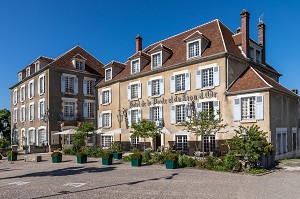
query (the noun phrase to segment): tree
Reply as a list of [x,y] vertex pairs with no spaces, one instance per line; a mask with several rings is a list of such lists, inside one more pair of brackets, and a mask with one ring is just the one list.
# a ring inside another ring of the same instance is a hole
[[[3,132],[3,136],[8,140],[10,141],[11,132],[10,121],[11,123],[10,119],[10,115],[11,115],[9,110],[5,109],[1,109],[3,110],[0,110],[0,133],[1,131]],[[6,122],[7,122],[7,126],[5,128],[3,124],[5,122]]]
[[144,139],[144,152],[146,147],[145,145],[146,139],[146,138],[150,138],[149,137],[153,138],[159,136],[161,133],[161,128],[156,125],[155,122],[153,122],[149,120],[145,119],[142,119],[138,121],[140,122],[134,123],[133,122],[131,126],[133,130],[134,129],[132,134],[131,137],[140,137]]
[[266,136],[267,132],[263,132],[258,125],[254,125],[248,126],[249,127],[240,126],[238,130],[236,130],[236,134],[233,138],[229,143],[231,151],[232,151],[245,157],[247,157],[248,160],[251,168],[256,167],[258,162],[258,158],[262,156],[262,155],[266,155],[274,150],[274,146],[270,143],[267,142],[267,138]]
[[75,134],[74,135],[72,139],[72,148],[73,152],[78,152],[81,148],[82,147],[86,146],[86,142],[88,134],[88,133],[93,132],[94,134],[95,128],[93,122],[83,122],[85,123],[81,123],[77,129]]
[[203,157],[204,159],[204,141],[203,137],[206,136],[216,133],[227,126],[227,124],[222,124],[222,120],[223,121],[219,112],[215,114],[213,110],[210,111],[207,111],[197,112],[194,116],[193,120],[191,122],[187,122],[183,123],[187,128],[188,131],[193,133],[197,136],[201,136]]

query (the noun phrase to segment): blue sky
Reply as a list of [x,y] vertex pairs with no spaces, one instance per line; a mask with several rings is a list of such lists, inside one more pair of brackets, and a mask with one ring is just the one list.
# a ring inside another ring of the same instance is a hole
[[218,18],[234,32],[240,24],[240,18],[239,13],[246,8],[250,13],[250,36],[257,41],[257,25],[259,17],[264,13],[264,21],[267,26],[266,40],[267,50],[267,61],[284,76],[279,81],[289,89],[300,89],[300,66],[298,62],[300,41],[299,36],[300,2],[295,0],[287,1],[271,0],[267,1],[259,0],[252,0],[178,1],[174,0],[154,1],[143,1],[101,0],[97,1],[87,0],[83,1],[75,0],[70,1],[64,0],[41,1],[36,0],[0,1],[0,66],[2,70],[0,74],[0,108],[10,108],[10,93],[9,88],[17,82],[17,72],[41,55],[54,58],[80,43],[80,45],[105,64],[113,60],[124,62],[135,52],[135,35],[140,34],[143,38],[143,47],[186,30]]

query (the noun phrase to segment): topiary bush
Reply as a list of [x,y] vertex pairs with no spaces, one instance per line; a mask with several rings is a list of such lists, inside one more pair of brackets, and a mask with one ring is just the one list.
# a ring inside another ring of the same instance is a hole
[[229,152],[229,153],[225,155],[224,160],[224,170],[228,171],[232,171],[234,167],[236,167],[238,163],[239,163],[237,158],[234,152]]
[[196,162],[195,158],[185,155],[179,155],[178,162],[178,166],[181,167],[195,167],[197,162]]

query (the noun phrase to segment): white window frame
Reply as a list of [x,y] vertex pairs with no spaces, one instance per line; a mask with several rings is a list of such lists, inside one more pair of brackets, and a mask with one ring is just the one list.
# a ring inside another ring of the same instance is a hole
[[[77,117],[77,105],[78,107],[77,102],[79,100],[72,98],[62,98],[63,104],[62,110],[63,114],[63,117],[65,117],[65,119],[70,120],[75,120]],[[66,103],[74,103],[73,110],[73,115],[71,114],[66,115],[65,113],[66,111],[66,107],[70,107],[72,106]]]
[[[287,139],[288,131],[287,133],[287,129],[286,127],[282,127],[280,128],[276,128],[276,155],[279,155],[287,153],[287,145],[288,147]],[[280,135],[280,140],[278,140],[278,135]],[[278,148],[278,141],[279,143],[280,148]],[[285,134],[285,141],[283,135]],[[284,145],[285,143],[285,147]]]
[[[203,137],[204,151],[206,152],[210,152],[214,150],[216,147],[216,135],[214,134],[209,135],[201,136]],[[208,145],[208,147],[204,147],[207,145]],[[208,148],[208,151],[207,150]]]
[[[175,140],[177,150],[184,151],[188,151],[187,150],[189,146],[189,142],[188,144],[189,140],[189,136],[185,133],[176,133],[174,136],[174,142]],[[179,139],[177,138],[182,137],[181,139],[182,143],[181,141],[180,144],[182,144],[181,150],[179,148],[178,143]],[[185,141],[183,138],[184,137],[186,137],[186,141],[187,142],[182,142]],[[185,144],[186,146],[186,147],[184,146]]]
[[[140,72],[140,58],[136,59],[135,59],[131,61],[131,74],[136,74]],[[138,66],[137,71],[133,71],[133,66],[135,65],[133,65],[136,61],[138,64]]]
[[20,109],[20,122],[25,122],[26,120],[26,110],[25,105],[22,105]]
[[[95,96],[95,88],[94,88],[96,80],[95,78],[84,77],[83,82],[84,89],[83,92],[85,96]],[[75,91],[75,80],[74,82],[74,93]]]
[[[28,86],[28,97],[29,99],[33,99],[34,97],[34,80],[30,80],[32,81],[29,81]],[[32,85],[32,90],[31,88]]]
[[[40,96],[44,94],[45,94],[46,87],[45,80],[45,74],[43,74],[39,76],[38,81],[39,88],[38,89],[38,93]],[[42,83],[41,81],[42,78]]]
[[103,105],[110,104],[111,100],[110,98],[110,94],[111,90],[109,89],[105,90],[103,90],[102,93],[102,103]]
[[[175,107],[175,115],[176,123],[179,124],[186,121],[186,116],[187,118],[186,111],[186,104],[176,104]],[[178,107],[181,106],[184,108],[181,110],[182,117],[181,115],[182,119],[180,120],[183,120],[179,122],[178,113]]]
[[[201,45],[201,39],[195,39],[197,40],[192,40],[186,43],[187,53],[187,59],[192,59],[197,57],[201,57],[201,50],[202,52]],[[190,44],[195,43],[198,42],[199,46],[199,54],[194,56],[190,57]]]
[[[47,139],[47,128],[44,126],[39,127],[36,131],[37,135],[36,133],[36,145],[38,146],[42,146],[44,142],[45,145],[45,140],[48,144]],[[44,136],[42,139],[41,133],[42,129],[44,132]]]
[[[242,122],[244,120],[256,120],[256,97],[254,96],[250,96],[248,97],[242,97],[241,100],[241,118]],[[246,114],[247,112],[246,116],[243,109],[243,102],[246,101],[247,101],[246,107],[245,107],[246,109]],[[251,100],[253,104],[251,106]],[[252,111],[252,115],[251,113]]]
[[23,102],[25,101],[26,97],[26,90],[25,85],[22,85],[20,89],[20,101]]
[[[75,58],[75,68],[78,70],[84,70],[85,69],[84,62],[79,60],[76,60]],[[77,65],[78,64],[80,65]]]
[[[34,102],[30,102],[32,103],[29,103],[28,110],[28,119],[29,121],[33,121],[34,119],[34,114],[35,110],[33,109],[35,109],[34,106]],[[32,106],[33,108],[31,108]]]
[[[159,52],[151,54],[151,61],[152,59],[151,65],[152,69],[156,69],[161,67],[162,65],[162,51]],[[159,60],[160,58],[158,65],[155,65],[156,62],[154,62],[154,56],[156,56],[159,55]]]
[[31,71],[29,66],[27,69],[26,67],[26,77],[29,77],[31,74],[30,75]]
[[[175,90],[176,94],[178,92],[184,92],[186,91],[186,87],[185,83],[186,79],[185,75],[186,77],[185,73],[181,73],[183,74],[179,74],[175,75],[175,82],[174,80],[175,86]],[[179,76],[184,77],[180,79],[180,85],[181,83],[180,90],[178,90],[177,84],[177,80],[179,79],[177,79]]]
[[[41,120],[42,120],[45,113],[45,99],[43,98],[44,99],[40,99],[38,102],[38,119]],[[43,103],[43,105],[41,108],[41,103]]]
[[[138,99],[139,97],[138,96],[139,90],[138,85],[140,84],[132,84],[130,85],[131,93],[131,99]],[[135,91],[134,89],[133,91],[133,87],[136,87]],[[134,90],[135,92],[136,93],[133,92]]]
[[14,89],[13,94],[13,104],[16,105],[17,105],[18,101],[18,89]]
[[[105,69],[105,81],[108,81],[112,79],[112,67]],[[110,71],[110,78],[108,78],[107,71]]]
[[111,127],[111,118],[112,120],[111,116],[111,112],[102,112],[102,127]]
[[[84,103],[85,104],[86,104],[86,110],[85,109],[85,108],[83,109],[84,115],[86,119],[93,119],[95,118],[96,108],[95,100],[86,100],[85,98]],[[87,111],[88,112],[84,112],[86,111]]]
[[15,123],[17,123],[18,119],[18,108],[14,108],[13,117],[14,124]]
[[35,64],[35,72],[39,71],[40,69],[40,64],[41,63],[37,62]]
[[[110,148],[114,142],[114,135],[112,134],[102,134],[101,137],[101,147],[104,148]],[[109,138],[109,140],[107,139],[105,138]],[[106,142],[109,141],[111,142]]]
[[21,71],[18,75],[18,82],[22,81],[23,78],[21,77],[23,76]]

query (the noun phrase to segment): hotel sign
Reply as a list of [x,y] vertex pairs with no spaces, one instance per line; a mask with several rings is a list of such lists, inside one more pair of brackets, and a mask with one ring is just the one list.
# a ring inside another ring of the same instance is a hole
[[169,98],[161,97],[163,98],[156,98],[144,100],[132,101],[129,102],[129,108],[142,107],[151,106],[156,105],[171,104],[175,102],[181,102],[196,101],[199,99],[205,99],[216,98],[217,94],[216,92],[209,90],[205,91],[201,91],[200,94],[196,95],[186,95],[185,93],[181,95],[173,95]]

